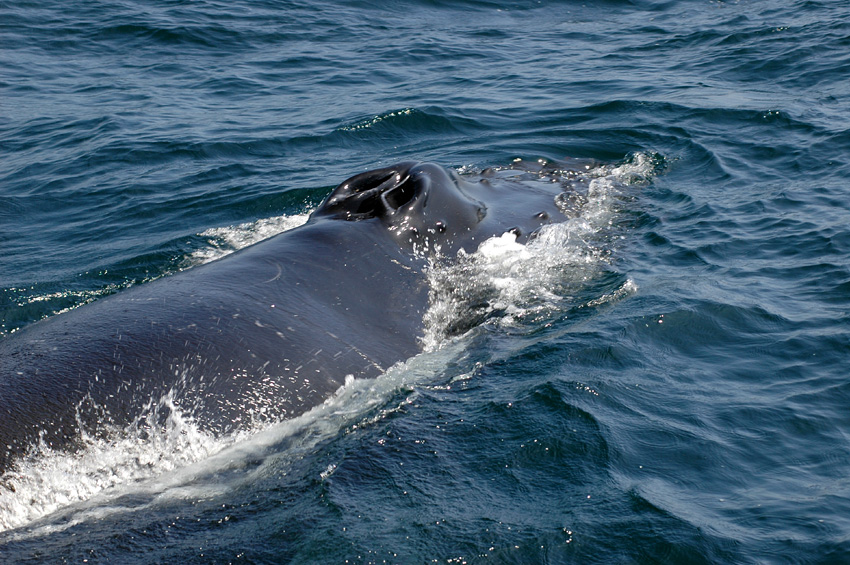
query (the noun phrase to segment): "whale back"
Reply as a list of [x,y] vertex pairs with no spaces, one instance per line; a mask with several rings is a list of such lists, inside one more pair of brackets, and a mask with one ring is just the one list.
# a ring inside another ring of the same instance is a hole
[[354,227],[343,222],[325,221],[310,223],[210,263],[136,287],[35,324],[0,341],[0,473],[40,437],[49,445],[73,444],[81,424],[91,430],[128,425],[146,404],[167,394],[205,428],[224,433],[255,422],[293,417],[322,402],[344,383],[347,374],[360,378],[375,377],[395,362],[418,352],[422,316],[427,306],[427,286],[422,271],[425,262],[399,250],[394,243],[381,235],[381,226],[361,221]]

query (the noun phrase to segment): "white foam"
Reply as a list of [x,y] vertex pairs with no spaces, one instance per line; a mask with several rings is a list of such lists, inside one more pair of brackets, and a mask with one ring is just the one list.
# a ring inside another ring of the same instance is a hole
[[[0,531],[21,526],[65,506],[87,499],[118,484],[130,482],[173,469],[190,460],[205,456],[215,447],[215,441],[201,433],[172,405],[168,406],[170,399],[166,396],[160,404],[171,409],[165,428],[148,436],[137,431],[113,430],[110,439],[96,438],[84,433],[81,441],[83,448],[73,454],[55,451],[42,442],[23,460],[19,461],[15,470],[5,473],[0,481]],[[155,410],[148,412],[147,417],[155,416]]]
[[[658,165],[656,156],[640,153],[621,165],[592,167],[581,173],[569,172],[569,186],[586,186],[584,194],[567,191],[556,200],[569,219],[561,223],[544,226],[527,244],[519,244],[515,235],[506,233],[483,242],[475,253],[467,254],[462,251],[450,261],[440,260],[432,262],[428,271],[430,287],[430,305],[425,317],[424,348],[429,351],[438,348],[445,338],[487,321],[502,326],[512,326],[520,320],[558,310],[608,263],[618,237],[615,232],[618,204],[626,186],[648,182]],[[622,298],[637,291],[635,283],[630,280],[615,292],[589,300],[586,306],[594,306]],[[536,182],[558,182],[560,172],[547,165],[539,174]]]
[[309,219],[309,212],[301,214],[276,216],[237,225],[210,229],[198,234],[208,240],[208,246],[193,252],[184,263],[183,268],[186,268],[218,259],[246,246],[251,245],[280,233],[303,225]]

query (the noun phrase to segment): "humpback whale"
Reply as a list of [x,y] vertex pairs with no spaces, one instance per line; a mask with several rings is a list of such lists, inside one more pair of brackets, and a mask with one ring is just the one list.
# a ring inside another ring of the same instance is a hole
[[329,398],[349,377],[371,378],[420,351],[429,289],[424,271],[430,258],[455,256],[461,249],[471,253],[486,239],[511,231],[523,242],[544,224],[564,219],[555,201],[562,189],[558,184],[534,183],[536,187],[487,173],[468,178],[432,163],[406,162],[359,174],[342,182],[311,215],[307,223],[209,263],[126,290],[31,325],[0,340],[0,475],[40,441],[56,449],[73,449],[82,429],[92,434],[109,425],[129,425],[152,399],[168,393],[205,428],[223,434],[256,421],[295,417]]

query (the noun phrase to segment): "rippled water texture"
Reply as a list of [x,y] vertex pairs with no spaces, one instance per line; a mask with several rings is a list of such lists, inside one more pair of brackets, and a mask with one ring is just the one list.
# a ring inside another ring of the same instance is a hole
[[842,1],[765,1],[449,2],[96,1],[60,2],[0,2],[0,340],[43,318],[203,262],[298,224],[338,182],[358,172],[407,159],[433,160],[467,175],[489,167],[508,172],[514,159],[589,158],[580,198],[565,201],[571,219],[525,247],[505,237],[430,273],[429,349],[372,382],[349,382],[332,402],[301,418],[239,437],[209,438],[175,412],[157,442],[117,432],[73,457],[39,449],[16,476],[0,480],[0,555],[9,562],[314,563],[850,563],[850,210],[850,2]]

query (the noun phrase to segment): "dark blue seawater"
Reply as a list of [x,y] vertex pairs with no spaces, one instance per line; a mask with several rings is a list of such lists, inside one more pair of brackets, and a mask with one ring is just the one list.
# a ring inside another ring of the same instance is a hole
[[[571,228],[571,243],[537,251],[495,247],[463,271],[490,292],[493,314],[482,323],[303,418],[223,443],[178,420],[160,445],[129,436],[65,459],[45,449],[0,490],[0,558],[3,562],[198,563],[850,563],[850,2],[843,0],[526,2],[198,0],[80,1],[0,2],[0,340],[43,318],[194,265],[298,223],[338,182],[355,173],[406,159],[432,160],[465,173],[527,159],[590,158],[599,196]],[[449,292],[435,298],[447,325],[470,314]],[[499,280],[517,293],[492,294]]]

